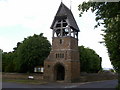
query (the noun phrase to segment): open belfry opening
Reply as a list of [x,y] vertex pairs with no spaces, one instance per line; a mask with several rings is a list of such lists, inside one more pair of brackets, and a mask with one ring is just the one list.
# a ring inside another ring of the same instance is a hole
[[78,42],[78,35],[79,29],[72,13],[70,9],[67,7],[61,2],[61,3],[53,21],[52,26],[51,24],[52,34],[53,32],[52,41],[52,48],[50,53],[46,60],[44,62],[44,79],[50,81],[58,81],[71,82],[75,82],[79,81],[80,75],[80,63],[79,59]]

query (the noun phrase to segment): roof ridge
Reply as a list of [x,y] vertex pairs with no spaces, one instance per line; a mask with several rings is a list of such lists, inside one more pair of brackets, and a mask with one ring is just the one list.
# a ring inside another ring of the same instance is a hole
[[[65,5],[61,2],[61,3],[56,14],[52,24],[51,27],[52,30],[54,24],[57,19],[61,17],[61,16],[64,17],[64,15],[67,19],[68,18],[70,26],[76,30],[79,31],[79,28],[76,22],[73,14],[71,10]],[[60,17],[59,17],[59,16],[60,16]]]

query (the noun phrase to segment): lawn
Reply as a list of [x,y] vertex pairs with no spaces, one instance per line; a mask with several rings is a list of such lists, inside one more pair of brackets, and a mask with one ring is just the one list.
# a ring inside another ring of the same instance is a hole
[[[43,75],[41,74],[34,74],[20,73],[2,73],[2,81],[5,82],[13,82],[17,83],[30,84],[46,84],[47,82],[43,80]],[[28,76],[32,76],[34,77],[33,81],[32,79],[28,79]]]
[[12,82],[16,83],[29,84],[46,84],[48,83],[42,80],[35,80],[23,79],[4,79],[1,81],[6,82]]

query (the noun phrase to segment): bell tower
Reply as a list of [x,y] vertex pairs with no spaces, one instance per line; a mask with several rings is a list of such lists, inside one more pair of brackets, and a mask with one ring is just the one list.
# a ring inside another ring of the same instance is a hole
[[79,80],[80,76],[80,63],[79,59],[78,42],[78,35],[79,29],[72,13],[70,9],[68,8],[61,2],[61,3],[53,21],[52,26],[51,24],[52,34],[53,32],[52,41],[52,49],[49,56],[48,57],[44,62],[44,79],[51,81],[61,81],[61,80],[65,82],[77,82]]

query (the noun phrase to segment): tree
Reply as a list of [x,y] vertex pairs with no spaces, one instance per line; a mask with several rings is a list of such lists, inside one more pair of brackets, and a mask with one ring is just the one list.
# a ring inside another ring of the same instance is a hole
[[102,62],[101,57],[99,57],[99,56],[94,50],[87,48],[86,48],[83,46],[79,46],[80,60],[80,64],[81,62],[80,66],[81,72],[94,73],[96,73],[102,69],[101,64],[101,60]]
[[109,55],[111,63],[113,64],[114,68],[118,73],[118,78],[119,88],[120,86],[120,74],[119,76],[120,70],[120,27],[119,29],[120,23],[120,2],[94,2],[83,2],[80,6],[79,4],[80,16],[84,13],[82,12],[84,12],[90,9],[91,9],[92,12],[95,12],[96,17],[96,21],[98,22],[96,26],[95,27],[99,26],[99,25],[103,24],[106,29],[104,30],[105,34],[106,35],[102,35],[104,36],[105,44],[108,50]]
[[33,36],[29,36],[28,38],[25,38],[23,42],[17,45],[20,47],[18,47],[16,52],[17,54],[17,58],[15,62],[16,62],[16,71],[25,73],[26,72],[32,72],[34,71],[34,67],[36,66],[40,66],[41,64],[43,67],[43,63],[46,58],[49,54],[51,47],[50,43],[49,42],[46,37],[44,37],[42,33],[39,35],[34,34]]
[[7,64],[6,55],[8,53],[3,52],[5,53],[2,53],[2,72],[6,71],[5,70],[5,68]]
[[15,52],[21,44],[21,42],[18,42],[17,45],[17,47],[13,48],[14,51],[12,52]]
[[2,71],[5,72],[15,72],[15,68],[14,65],[15,67],[14,58],[14,53],[12,52],[8,52],[10,53],[3,52],[2,55]]

